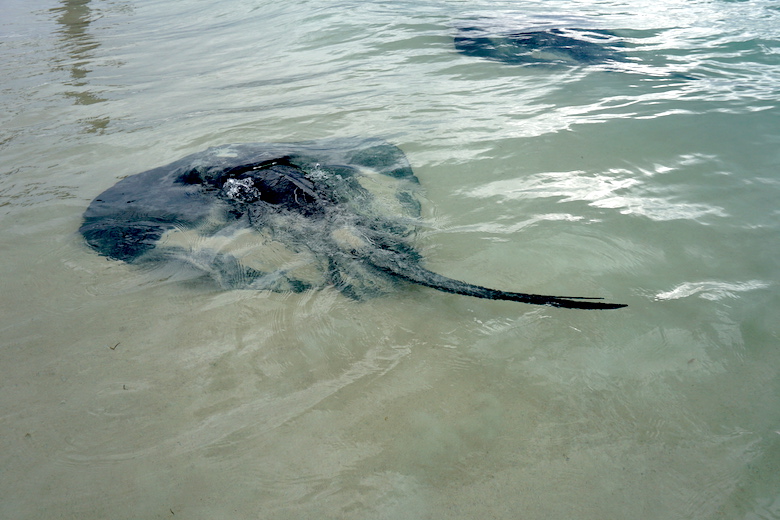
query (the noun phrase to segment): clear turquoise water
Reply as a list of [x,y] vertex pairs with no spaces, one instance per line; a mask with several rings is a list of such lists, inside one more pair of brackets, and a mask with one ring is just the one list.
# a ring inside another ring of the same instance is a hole
[[[767,1],[444,2],[94,1],[5,1],[0,26],[0,283],[0,516],[4,518],[497,518],[552,519],[780,518],[780,375],[778,265],[780,130],[780,7]],[[82,213],[93,197],[122,178],[221,143],[295,141],[343,136],[383,137],[405,151],[426,191],[426,225],[419,242],[431,268],[450,276],[490,286],[538,293],[601,295],[630,305],[619,312],[580,312],[470,299],[412,287],[387,297],[356,303],[329,289],[298,295],[215,290],[211,285],[163,280],[93,254],[76,233]],[[616,30],[633,62],[585,67],[517,67],[456,54],[451,39],[460,23],[488,16],[497,23],[586,25]]]

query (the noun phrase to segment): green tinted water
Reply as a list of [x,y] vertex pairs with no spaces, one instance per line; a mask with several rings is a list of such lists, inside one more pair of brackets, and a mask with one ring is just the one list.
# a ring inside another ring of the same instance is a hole
[[[771,2],[531,3],[519,14],[513,2],[275,3],[262,1],[8,2],[0,29],[1,173],[0,410],[0,516],[11,518],[559,518],[780,518],[780,392],[778,336],[778,120],[780,14]],[[448,276],[508,290],[607,297],[630,306],[615,312],[579,312],[473,299],[410,287],[383,298],[354,303],[332,289],[295,295],[218,289],[211,284],[158,279],[139,269],[100,257],[84,245],[77,230],[88,202],[119,179],[222,143],[306,140],[342,136],[381,137],[404,149],[425,190],[425,224],[418,243],[431,268]],[[593,24],[621,34],[634,61],[613,66],[521,68],[459,55],[451,43],[458,22],[497,14],[505,24]]]

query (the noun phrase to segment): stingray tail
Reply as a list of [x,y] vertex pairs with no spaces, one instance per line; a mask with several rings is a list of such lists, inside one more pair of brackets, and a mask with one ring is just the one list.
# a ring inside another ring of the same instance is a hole
[[576,297],[529,294],[492,289],[452,279],[438,274],[418,266],[410,269],[398,270],[377,266],[381,269],[405,280],[434,289],[445,292],[487,299],[513,301],[537,305],[544,305],[562,308],[596,310],[617,309],[628,306],[625,304],[610,303],[590,300],[598,300],[602,298],[592,297]]

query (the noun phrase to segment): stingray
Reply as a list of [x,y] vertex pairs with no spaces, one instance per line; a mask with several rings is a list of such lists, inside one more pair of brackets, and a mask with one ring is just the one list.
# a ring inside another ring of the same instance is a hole
[[[493,289],[452,279],[427,269],[413,239],[420,224],[419,182],[400,148],[378,139],[332,139],[299,143],[234,144],[214,147],[163,166],[129,176],[100,194],[86,209],[80,231],[89,246],[106,257],[136,265],[157,267],[166,265],[207,274],[225,288],[300,292],[331,285],[350,298],[361,300],[395,290],[406,282],[446,292],[482,298],[577,309],[616,309],[626,305],[594,301],[602,298],[539,295]],[[210,241],[223,245],[202,247]]]
[[619,51],[615,36],[609,31],[598,29],[552,28],[519,31],[493,30],[477,27],[461,27],[454,39],[455,48],[464,55],[512,64],[592,64],[627,61],[627,57]]

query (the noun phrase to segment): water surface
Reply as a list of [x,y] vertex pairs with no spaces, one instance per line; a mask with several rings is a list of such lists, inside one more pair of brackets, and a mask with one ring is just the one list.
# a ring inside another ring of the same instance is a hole
[[[328,2],[97,0],[6,0],[0,30],[0,228],[2,316],[0,320],[0,516],[7,518],[574,518],[780,518],[780,351],[778,347],[778,214],[780,143],[780,11],[773,1],[552,2],[464,1]],[[381,298],[356,303],[331,289],[293,294],[222,290],[205,280],[171,280],[94,254],[76,232],[91,199],[122,178],[223,143],[294,141],[348,136],[384,138],[404,150],[425,190],[424,221],[417,244],[435,271],[474,283],[523,292],[601,296],[630,305],[621,311],[585,312],[480,300],[410,286]],[[561,25],[610,29],[622,40],[629,61],[596,65],[515,66],[457,54],[452,39],[458,26],[476,18],[513,26]]]

